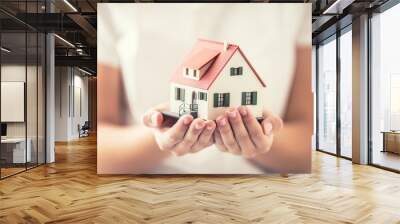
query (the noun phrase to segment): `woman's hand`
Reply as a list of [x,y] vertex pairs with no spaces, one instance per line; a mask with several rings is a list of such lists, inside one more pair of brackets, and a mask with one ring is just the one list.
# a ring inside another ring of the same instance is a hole
[[195,119],[190,115],[185,115],[179,118],[179,120],[171,127],[161,127],[164,120],[162,113],[159,111],[165,111],[169,108],[164,104],[148,111],[143,118],[143,123],[148,127],[153,128],[155,138],[160,150],[170,151],[179,157],[188,153],[195,153],[213,144],[213,133],[216,126],[215,121],[206,121],[199,118]]
[[260,154],[268,152],[271,148],[273,142],[274,134],[282,128],[283,124],[282,120],[278,117],[269,112],[265,111],[263,115],[264,119],[261,125],[252,114],[251,110],[243,106],[242,106],[237,109],[232,109],[226,112],[225,116],[221,116],[216,119],[217,128],[214,134],[215,143],[218,149],[225,152],[229,152],[238,155],[242,155],[246,158],[252,158]]

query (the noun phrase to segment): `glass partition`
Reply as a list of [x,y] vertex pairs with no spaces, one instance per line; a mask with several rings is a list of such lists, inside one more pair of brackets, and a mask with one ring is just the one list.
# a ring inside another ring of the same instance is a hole
[[340,151],[340,155],[348,158],[352,158],[352,38],[351,25],[341,34],[340,39],[340,123],[340,145],[341,143]]
[[37,86],[38,82],[38,51],[37,47],[38,43],[38,36],[36,32],[27,32],[27,78],[26,82],[27,94],[26,102],[27,120],[27,144],[28,142],[27,150],[30,151],[30,159],[27,164],[27,167],[30,168],[36,166],[38,161],[38,141],[37,137],[38,131],[38,100],[37,102],[38,94],[38,90]]
[[339,31],[334,35],[323,41],[318,45],[316,58],[317,84],[317,128],[318,132],[317,143],[318,150],[349,159],[352,157],[352,27],[350,24]]
[[[45,34],[21,22],[16,20],[8,15],[0,12],[0,45],[1,49],[0,60],[0,91],[1,95],[0,100],[1,141],[0,148],[0,177],[1,179],[37,166],[44,163],[46,158],[45,147],[45,95],[46,91],[45,78],[45,62],[46,58],[45,45],[46,43]],[[43,12],[44,1],[19,1],[17,9],[18,13],[38,13]],[[1,2],[0,7],[7,3]],[[2,23],[5,19],[8,23]]]
[[1,174],[3,178],[25,170],[26,168],[26,162],[31,162],[30,142],[27,142],[26,107],[26,81],[27,69],[26,62],[27,58],[26,37],[26,32],[17,32],[13,33],[1,33],[1,45],[2,49],[1,56],[1,116],[2,133],[1,146]]
[[318,50],[318,113],[318,150],[336,154],[336,84],[336,37],[334,36],[325,42],[319,45]]
[[397,27],[400,20],[400,4],[399,4],[379,14],[374,15],[371,20],[371,35],[372,45],[371,54],[372,52],[371,92],[370,105],[371,103],[370,119],[371,123],[370,128],[370,136],[372,142],[370,154],[370,161],[375,165],[395,170],[400,171],[400,90],[400,65],[399,61],[400,43],[400,33]]

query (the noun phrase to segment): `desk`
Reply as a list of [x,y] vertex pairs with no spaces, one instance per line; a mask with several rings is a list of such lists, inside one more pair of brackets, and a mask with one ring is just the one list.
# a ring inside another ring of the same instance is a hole
[[380,133],[383,133],[383,148],[382,152],[390,152],[398,154],[400,154],[400,131],[384,131]]
[[5,163],[12,163],[17,164],[22,163],[31,162],[31,146],[32,142],[30,138],[28,138],[26,142],[28,143],[26,149],[26,153],[25,150],[25,138],[8,138],[4,139],[1,139],[1,154],[2,160],[5,160]]

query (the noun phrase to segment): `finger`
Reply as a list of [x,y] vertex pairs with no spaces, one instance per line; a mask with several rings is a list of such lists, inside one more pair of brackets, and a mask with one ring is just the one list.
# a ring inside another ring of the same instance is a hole
[[198,118],[193,121],[185,135],[182,141],[176,145],[176,147],[172,150],[174,151],[176,155],[180,156],[185,154],[190,151],[192,147],[197,141],[205,126],[205,121],[199,118]]
[[232,129],[236,140],[240,147],[242,151],[242,155],[246,158],[254,157],[255,153],[255,147],[250,137],[246,128],[243,123],[242,119],[237,109],[233,109],[231,110],[226,112],[227,116],[228,116],[230,125]]
[[214,137],[215,144],[218,149],[223,152],[227,152],[228,151],[223,142],[222,139],[221,135],[218,129],[215,129],[213,137]]
[[[265,134],[263,140],[263,144],[258,146],[256,146],[256,151],[259,153],[265,153],[269,151],[272,147],[274,137],[274,133],[272,131],[272,127],[269,122],[270,121],[263,121],[262,125],[264,130],[266,130],[263,132],[268,134]],[[271,131],[267,131],[266,129],[271,129]]]
[[268,119],[264,119],[261,125],[262,125],[263,131],[266,136],[271,136],[273,133],[273,124],[271,120],[272,119],[266,118]]
[[258,123],[257,119],[253,116],[251,111],[246,107],[242,106],[238,108],[241,115],[242,119],[250,137],[257,149],[258,148],[267,146],[266,144],[265,137],[262,126]]
[[[156,106],[147,112],[146,112],[142,118],[142,121],[145,126],[150,127],[160,127],[163,121],[163,118],[161,113],[159,112],[163,111],[168,110],[169,105],[168,103],[164,103]],[[155,126],[156,125],[158,126]]]
[[270,121],[272,124],[273,128],[273,132],[275,133],[279,131],[283,128],[283,122],[281,118],[275,115],[269,111],[264,111],[263,113],[263,117]]
[[228,150],[230,152],[237,155],[240,154],[241,154],[241,150],[234,137],[234,135],[230,126],[230,125],[225,116],[220,116],[222,117],[217,118],[217,126],[221,135],[222,140],[225,146]]
[[170,128],[162,135],[163,137],[163,147],[169,149],[173,147],[178,143],[181,142],[185,135],[189,127],[193,120],[193,117],[189,115],[184,115]]
[[213,136],[212,135],[215,129],[216,125],[214,121],[206,121],[205,123],[205,127],[201,133],[199,137],[197,142],[192,146],[191,152],[197,152],[212,144],[212,140]]
[[148,127],[161,127],[161,125],[163,121],[163,115],[158,111],[154,110],[150,110],[144,115],[142,120],[144,125]]

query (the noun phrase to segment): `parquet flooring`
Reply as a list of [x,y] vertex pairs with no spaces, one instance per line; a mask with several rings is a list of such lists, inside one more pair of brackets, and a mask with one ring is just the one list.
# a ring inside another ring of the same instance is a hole
[[21,168],[1,168],[1,173],[2,177],[6,177],[17,173],[25,170],[25,167]]
[[400,223],[400,175],[372,167],[355,165],[348,161],[318,152],[313,152],[313,173],[305,175],[291,175],[287,178],[278,175],[258,176],[239,175],[233,176],[96,176],[96,139],[91,137],[67,144],[58,144],[56,148],[57,163],[40,167],[4,180],[0,181],[0,223],[375,223]]

